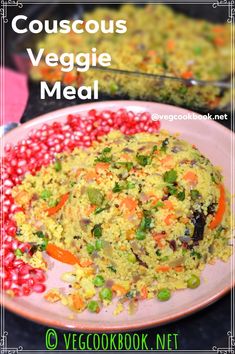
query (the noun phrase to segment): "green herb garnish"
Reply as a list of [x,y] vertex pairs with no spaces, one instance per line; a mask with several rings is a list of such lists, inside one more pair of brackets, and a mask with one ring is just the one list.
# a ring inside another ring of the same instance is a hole
[[198,199],[200,195],[199,191],[194,189],[195,190],[191,190],[190,193],[190,195],[192,199],[193,201],[194,199],[194,201]]
[[173,170],[166,171],[163,176],[164,181],[171,184],[172,183],[176,182],[177,178],[177,173],[176,171],[172,169]]
[[111,271],[115,273],[117,272],[116,268],[112,265],[110,265],[106,267]]
[[108,205],[107,203],[104,207],[100,207],[95,209],[94,214],[95,215],[96,215],[104,211],[104,210],[108,210],[110,207],[109,203]]
[[95,158],[95,162],[107,162],[105,163],[111,162],[113,158],[112,155],[109,155],[111,151],[111,148],[109,147],[105,147],[107,148],[104,148],[100,154]]
[[167,138],[165,139],[164,139],[161,145],[161,146],[160,150],[164,152],[166,152],[169,142],[169,139]]
[[177,198],[178,200],[183,201],[185,200],[185,191],[180,191],[179,193],[178,191]]
[[202,256],[199,252],[193,251],[190,253],[190,256],[195,257],[198,259],[201,259],[202,257]]

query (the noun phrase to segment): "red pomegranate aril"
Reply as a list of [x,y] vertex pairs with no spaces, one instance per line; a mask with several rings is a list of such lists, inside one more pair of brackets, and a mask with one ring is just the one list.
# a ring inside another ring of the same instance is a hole
[[45,291],[46,290],[46,286],[44,284],[40,284],[41,283],[37,284],[34,284],[32,288],[34,292],[35,291],[37,293],[41,293]]
[[3,288],[5,291],[10,289],[12,285],[12,281],[9,279],[5,280],[4,279]]
[[29,274],[29,273],[32,268],[30,265],[26,264],[24,264],[19,270],[19,271],[20,276],[27,275],[25,274]]

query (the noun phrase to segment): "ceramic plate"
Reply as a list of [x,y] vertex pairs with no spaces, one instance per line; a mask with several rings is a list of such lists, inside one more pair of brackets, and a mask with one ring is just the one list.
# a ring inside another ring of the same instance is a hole
[[[207,265],[202,274],[201,286],[194,290],[188,289],[175,292],[169,302],[160,302],[154,299],[140,302],[138,310],[135,315],[130,316],[126,311],[117,316],[112,315],[115,306],[111,305],[97,314],[92,314],[86,311],[81,314],[75,315],[75,319],[69,320],[70,310],[58,303],[50,304],[44,300],[42,294],[34,294],[28,297],[11,299],[5,296],[5,304],[6,308],[26,318],[48,326],[70,329],[83,332],[108,332],[136,330],[159,325],[179,319],[184,316],[189,315],[213,303],[231,289],[232,260],[227,263],[217,261],[215,265]],[[172,133],[179,132],[182,138],[195,145],[216,165],[221,166],[225,181],[225,185],[230,191],[231,179],[231,143],[232,133],[221,125],[213,121],[205,120],[186,120],[168,121],[161,121],[161,127],[168,130]],[[39,128],[44,123],[51,123],[55,121],[64,121],[67,115],[85,112],[94,108],[98,110],[107,109],[116,110],[124,107],[135,112],[144,111],[161,114],[194,114],[187,110],[168,105],[147,102],[131,101],[108,101],[81,105],[56,111],[42,116],[20,126],[6,135],[5,143],[15,143],[26,136],[31,129]],[[71,266],[63,264],[53,260],[55,266],[48,272],[47,287],[64,287],[64,283],[59,280],[62,272],[70,270]]]

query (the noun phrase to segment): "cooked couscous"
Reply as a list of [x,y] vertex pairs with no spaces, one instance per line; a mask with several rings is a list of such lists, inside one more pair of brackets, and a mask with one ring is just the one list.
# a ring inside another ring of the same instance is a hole
[[[104,6],[98,6],[93,11],[84,13],[84,21],[95,20],[99,22],[105,19],[108,28],[108,21],[121,19],[126,20],[127,32],[123,34],[103,33],[99,31],[93,34],[87,33],[78,34],[72,32],[68,35],[61,33],[53,33],[45,36],[37,45],[37,49],[45,48],[45,54],[52,52],[59,55],[64,52],[73,54],[84,53],[90,53],[92,48],[97,48],[97,53],[108,52],[112,58],[111,64],[108,68],[120,70],[123,72],[109,72],[90,68],[87,72],[80,72],[75,69],[69,72],[61,71],[61,64],[54,67],[47,67],[43,57],[38,67],[32,67],[31,75],[33,79],[44,80],[53,83],[60,80],[66,85],[73,85],[78,87],[82,85],[91,85],[95,79],[99,81],[100,92],[104,92],[110,95],[127,95],[131,98],[137,98],[186,106],[205,110],[224,107],[230,103],[230,89],[224,89],[210,83],[201,86],[195,85],[195,80],[210,81],[214,82],[228,80],[231,75],[231,31],[232,25],[226,24],[215,24],[204,20],[194,19],[175,11],[167,5],[155,4],[150,4],[146,6],[138,6],[126,4],[118,8],[108,8]],[[147,76],[142,74],[151,74],[160,76]],[[163,79],[161,75],[169,77],[169,79]],[[194,80],[192,84],[184,80]],[[181,80],[171,79],[173,77]],[[143,73],[137,76],[136,73]]]
[[31,243],[32,247],[30,255],[23,256],[25,261],[37,263],[37,267],[45,268],[44,252],[62,262],[71,264],[71,271],[61,275],[62,279],[70,285],[66,294],[51,288],[44,298],[52,303],[58,301],[78,312],[86,309],[92,312],[99,312],[102,306],[109,304],[115,296],[119,299],[115,314],[123,311],[123,303],[129,302],[132,311],[139,299],[148,299],[156,297],[156,301],[168,301],[175,290],[187,288],[193,289],[199,287],[201,272],[207,263],[213,263],[217,258],[227,261],[232,252],[229,244],[230,230],[230,218],[229,197],[224,188],[221,173],[196,147],[164,131],[157,134],[141,133],[129,136],[113,131],[87,149],[76,149],[71,153],[61,153],[54,163],[41,169],[36,175],[27,174],[21,184],[13,189],[14,201],[25,210],[15,214],[18,239]]

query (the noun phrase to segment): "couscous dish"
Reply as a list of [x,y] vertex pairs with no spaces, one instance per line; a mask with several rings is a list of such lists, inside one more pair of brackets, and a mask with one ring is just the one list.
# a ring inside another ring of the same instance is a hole
[[231,255],[230,236],[230,216],[229,197],[225,190],[220,171],[194,146],[165,131],[156,134],[142,133],[127,136],[117,131],[113,131],[87,149],[76,149],[72,152],[65,152],[58,155],[54,163],[42,168],[35,175],[27,174],[22,183],[12,189],[15,203],[23,209],[14,215],[17,225],[17,239],[32,244],[31,253],[20,255],[27,263],[46,270],[47,266],[44,253],[62,262],[71,264],[71,271],[61,275],[63,281],[69,285],[66,292],[59,289],[49,289],[45,296],[46,301],[53,302],[60,301],[74,311],[80,312],[86,309],[97,314],[102,307],[111,303],[114,298],[118,299],[115,315],[122,311],[127,301],[130,313],[134,311],[138,300],[156,298],[156,302],[169,300],[175,290],[187,288],[193,289],[199,287],[201,272],[207,263],[213,264],[217,258],[226,262]]
[[[162,102],[167,102],[200,109],[211,109],[225,106],[229,103],[230,95],[229,90],[215,85],[209,82],[228,81],[231,74],[231,24],[215,24],[204,20],[194,19],[175,11],[167,5],[155,4],[150,4],[146,6],[138,6],[126,4],[118,8],[108,8],[104,6],[98,6],[93,11],[84,13],[84,21],[95,20],[99,22],[102,20],[107,22],[106,27],[109,28],[108,21],[122,19],[126,21],[127,32],[123,34],[98,32],[93,34],[87,33],[78,34],[72,32],[68,35],[61,33],[54,33],[47,35],[37,43],[37,50],[45,48],[44,55],[51,52],[58,54],[65,53],[71,53],[75,55],[79,53],[90,53],[92,48],[97,48],[97,53],[108,52],[112,58],[111,64],[108,69],[122,70],[120,72],[110,72],[90,68],[87,72],[79,72],[76,67],[73,71],[65,72],[61,70],[61,64],[54,67],[48,67],[43,57],[38,67],[32,67],[31,76],[37,80],[45,80],[52,83],[60,80],[66,85],[73,85],[78,87],[84,84],[90,86],[95,79],[99,81],[100,91],[112,95],[127,95],[131,98],[138,98]],[[195,80],[204,80],[204,85],[195,85]],[[146,76],[145,74],[161,75],[159,76]],[[184,80],[193,80],[192,83]],[[162,76],[170,77],[164,79]]]

